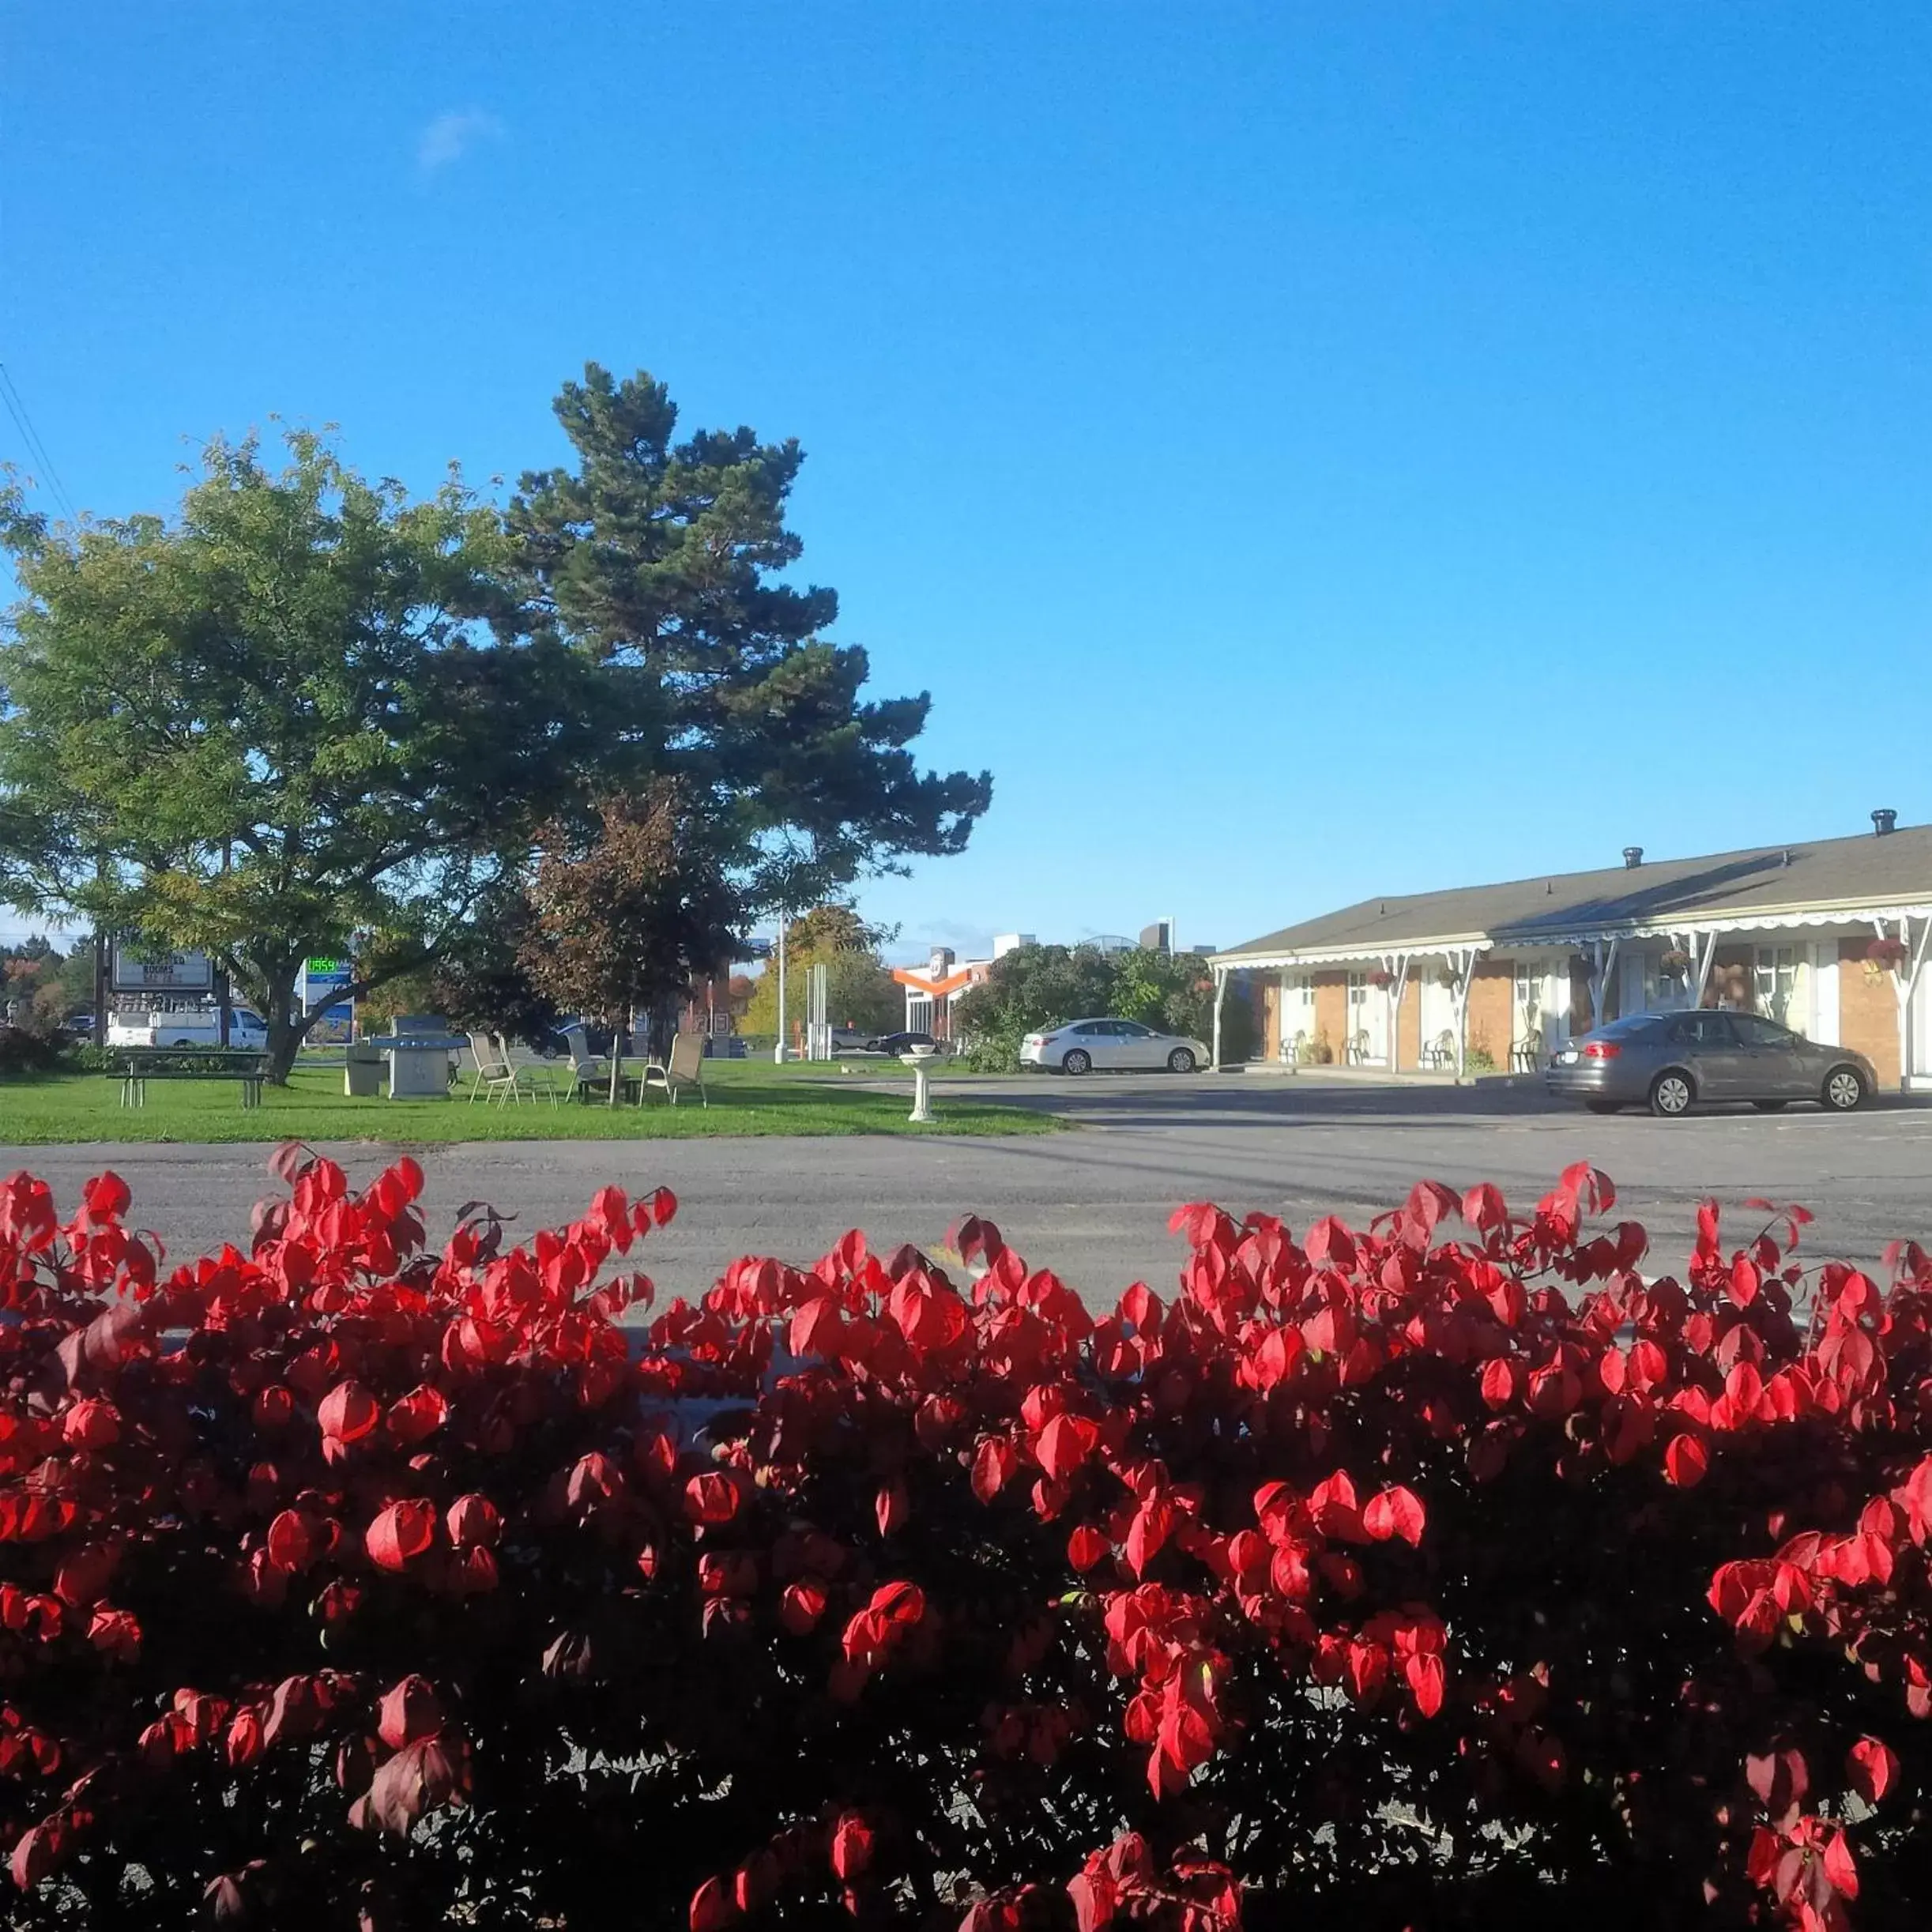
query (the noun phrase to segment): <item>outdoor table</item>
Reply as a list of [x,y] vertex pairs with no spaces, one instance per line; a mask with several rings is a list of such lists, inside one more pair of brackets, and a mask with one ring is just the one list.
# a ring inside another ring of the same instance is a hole
[[910,1052],[898,1056],[913,1070],[914,1079],[914,1105],[908,1119],[912,1124],[929,1124],[934,1120],[930,1108],[929,1075],[931,1066],[936,1056],[930,1052],[924,1053]]
[[448,1034],[405,1033],[376,1036],[363,1043],[384,1049],[390,1064],[389,1096],[392,1100],[413,1098],[448,1098],[450,1089],[449,1056],[468,1045],[467,1038]]
[[120,1104],[124,1106],[145,1107],[149,1079],[234,1079],[241,1085],[241,1105],[245,1110],[259,1107],[268,1064],[268,1054],[260,1050],[196,1047],[136,1048],[113,1049],[121,1081]]

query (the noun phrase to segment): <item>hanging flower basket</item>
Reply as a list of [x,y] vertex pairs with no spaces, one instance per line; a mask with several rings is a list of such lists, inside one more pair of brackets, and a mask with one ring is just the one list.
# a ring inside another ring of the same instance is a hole
[[1681,978],[1686,974],[1692,964],[1691,955],[1683,951],[1674,949],[1665,952],[1661,957],[1659,963],[1663,973],[1674,978]]
[[1867,947],[1866,955],[1867,963],[1881,971],[1897,971],[1906,964],[1909,958],[1909,950],[1901,940],[1889,937],[1874,940]]
[[1369,975],[1369,984],[1379,990],[1386,990],[1395,984],[1393,974],[1384,969],[1377,969]]
[[1437,976],[1437,982],[1441,988],[1452,993],[1459,990],[1463,984],[1463,974],[1453,965],[1445,964],[1439,969]]

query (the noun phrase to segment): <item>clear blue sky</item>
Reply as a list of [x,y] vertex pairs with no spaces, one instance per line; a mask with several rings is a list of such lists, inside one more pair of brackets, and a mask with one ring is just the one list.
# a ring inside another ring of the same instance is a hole
[[479,481],[559,456],[548,399],[587,357],[667,378],[691,424],[749,423],[810,452],[793,521],[884,691],[932,688],[931,760],[994,770],[996,800],[967,855],[863,892],[912,947],[1019,928],[1066,940],[1176,914],[1184,940],[1230,943],[1359,896],[1609,862],[1630,842],[1662,855],[1863,830],[1874,804],[1932,817],[1926,747],[1932,727],[1932,10],[1911,3],[1358,4],[586,5],[58,6],[0,6],[0,349],[75,500],[104,514],[168,506],[193,443],[282,415],[340,425],[352,461],[427,488],[454,457]]

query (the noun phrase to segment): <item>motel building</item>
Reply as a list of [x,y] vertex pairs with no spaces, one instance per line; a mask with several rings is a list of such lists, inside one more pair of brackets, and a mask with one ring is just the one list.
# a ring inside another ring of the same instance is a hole
[[1632,846],[1616,868],[1404,896],[1374,897],[1214,955],[1217,1064],[1222,1007],[1230,980],[1254,997],[1267,1062],[1463,1074],[1536,1071],[1564,1042],[1618,1016],[1702,1004],[1757,1011],[1814,1039],[1866,1053],[1885,1087],[1932,1087],[1932,975],[1924,971],[1932,925],[1932,826],[1896,827],[1893,812],[1874,811],[1870,834],[1656,862]]

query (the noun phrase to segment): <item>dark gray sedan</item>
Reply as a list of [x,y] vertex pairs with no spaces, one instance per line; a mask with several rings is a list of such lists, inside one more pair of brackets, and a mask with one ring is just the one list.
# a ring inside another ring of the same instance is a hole
[[1593,1111],[1607,1113],[1639,1104],[1666,1118],[1682,1115],[1696,1102],[1746,1102],[1769,1112],[1797,1099],[1816,1102],[1828,1110],[1843,1113],[1856,1109],[1877,1086],[1870,1061],[1850,1049],[1816,1043],[1765,1018],[1749,1013],[1700,1009],[1621,1019],[1564,1047],[1554,1057],[1546,1077],[1549,1091],[1560,1097],[1581,1100]]

